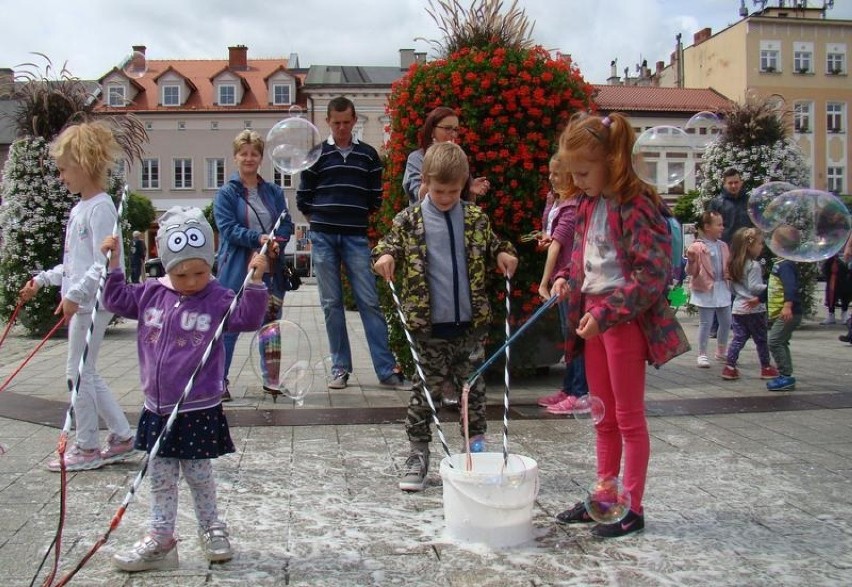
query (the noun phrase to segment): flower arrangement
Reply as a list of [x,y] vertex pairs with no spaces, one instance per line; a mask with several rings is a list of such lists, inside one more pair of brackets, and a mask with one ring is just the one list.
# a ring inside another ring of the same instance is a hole
[[[401,184],[408,154],[417,148],[417,135],[429,112],[437,106],[451,107],[457,113],[462,125],[458,141],[469,156],[472,175],[488,177],[492,189],[476,201],[490,217],[494,232],[516,244],[521,258],[517,273],[512,280],[512,314],[508,321],[517,327],[539,306],[538,287],[545,256],[535,250],[535,243],[522,243],[522,235],[541,229],[541,217],[548,189],[548,162],[557,149],[559,135],[572,113],[591,108],[593,87],[585,81],[576,65],[566,55],[554,59],[546,50],[525,41],[527,25],[513,5],[508,15],[499,16],[499,2],[483,0],[479,9],[473,6],[465,19],[459,17],[459,6],[444,7],[451,11],[440,26],[450,38],[443,44],[452,51],[437,60],[412,65],[407,74],[393,85],[387,108],[390,119],[390,136],[386,147],[385,202],[374,220],[372,235],[375,239],[387,230],[397,212],[409,204]],[[497,274],[491,301],[496,317],[489,340],[496,344],[504,338],[505,288]],[[523,372],[551,362],[536,356],[535,345],[521,343],[513,347],[513,368]],[[558,359],[561,337],[555,311],[543,321]],[[392,345],[400,358],[408,354],[392,310],[389,314]],[[459,39],[477,43],[468,46]]]

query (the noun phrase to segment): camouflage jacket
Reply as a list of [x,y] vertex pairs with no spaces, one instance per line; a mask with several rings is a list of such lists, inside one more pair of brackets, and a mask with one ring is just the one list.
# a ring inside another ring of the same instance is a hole
[[[427,253],[424,220],[419,203],[402,211],[394,218],[392,226],[372,251],[373,263],[383,254],[390,254],[395,260],[396,286],[409,329],[413,332],[428,333],[431,324],[430,293],[427,277]],[[489,300],[489,284],[492,280],[498,254],[504,252],[518,256],[511,243],[499,239],[492,230],[489,219],[478,206],[462,201],[464,217],[464,236],[471,296],[472,329],[485,328],[491,323],[492,313]]]
[[[689,350],[689,344],[681,327],[669,305],[665,294],[671,269],[671,237],[659,207],[644,195],[639,195],[620,205],[607,199],[607,217],[611,241],[617,243],[616,250],[626,283],[608,294],[603,304],[591,311],[602,333],[619,323],[635,320],[639,323],[648,345],[648,362],[656,367]],[[572,358],[581,352],[582,340],[576,334],[575,330],[583,314],[584,302],[581,290],[585,278],[584,267],[584,249],[588,224],[595,207],[596,199],[582,197],[577,214],[576,233],[570,266],[556,273],[556,278],[562,277],[568,280],[569,291],[568,336],[566,340],[566,358]]]

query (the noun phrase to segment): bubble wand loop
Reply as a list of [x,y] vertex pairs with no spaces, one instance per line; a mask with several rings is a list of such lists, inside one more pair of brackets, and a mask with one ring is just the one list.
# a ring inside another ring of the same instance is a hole
[[[415,365],[418,374],[423,384],[424,395],[431,410],[433,420],[436,426],[436,431],[438,435],[444,451],[448,458],[452,456],[451,455],[448,444],[444,435],[433,399],[426,385],[426,378],[422,368],[419,354],[417,351],[415,342],[409,330],[395,286],[393,281],[389,279],[388,283],[396,309],[402,325]],[[450,467],[454,467],[453,466],[450,458],[447,462]]]
[[475,381],[485,372],[490,365],[494,363],[507,348],[551,307],[558,301],[558,296],[551,296],[545,303],[534,312],[526,322],[522,325],[505,341],[503,345],[494,352],[467,380],[465,385],[472,386]]
[[[143,457],[142,464],[127,493],[121,505],[112,519],[108,529],[72,570],[62,578],[57,587],[66,585],[70,580],[108,540],[112,533],[119,525],[127,508],[131,503],[145,476],[151,458],[156,456],[162,443],[170,431],[172,426],[178,415],[180,409],[194,386],[195,379],[212,354],[214,346],[222,336],[226,322],[235,309],[245,289],[254,276],[255,268],[250,268],[242,284],[218,325],[198,364],[190,376],[182,393],[149,453]],[[274,242],[274,234],[287,214],[286,211],[279,216],[266,241],[262,246],[259,255],[265,255],[270,242]]]
[[[66,506],[67,478],[67,468],[65,460],[66,447],[72,424],[83,373],[94,333],[95,325],[95,318],[102,305],[104,288],[109,266],[112,256],[112,251],[107,251],[103,267],[99,270],[99,280],[90,322],[86,334],[83,348],[75,377],[68,381],[69,389],[71,395],[62,430],[58,441],[57,450],[60,469],[60,515],[55,536],[42,561],[42,566],[52,550],[54,550],[54,561],[51,571],[42,585],[50,587],[57,573],[61,548],[62,531],[64,526]],[[129,187],[126,183],[123,187],[112,232],[113,236],[120,237],[121,231],[122,214],[129,198]]]

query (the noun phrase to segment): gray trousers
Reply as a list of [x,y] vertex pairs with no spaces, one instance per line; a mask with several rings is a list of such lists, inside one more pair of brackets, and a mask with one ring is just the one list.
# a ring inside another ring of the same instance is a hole
[[790,320],[785,322],[779,318],[770,321],[768,341],[770,352],[780,374],[784,376],[792,376],[793,371],[793,367],[790,349],[790,341],[793,331],[799,327],[802,321],[802,314],[794,314]]

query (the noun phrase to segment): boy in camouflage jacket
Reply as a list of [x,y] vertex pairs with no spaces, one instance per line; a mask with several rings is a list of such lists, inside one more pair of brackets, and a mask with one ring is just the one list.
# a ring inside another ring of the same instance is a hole
[[[402,310],[416,343],[426,381],[416,375],[408,410],[406,427],[411,449],[399,487],[405,491],[422,491],[428,473],[431,411],[425,399],[424,386],[428,388],[436,401],[441,399],[443,381],[451,381],[458,389],[472,371],[470,355],[482,342],[492,316],[487,289],[490,274],[496,268],[511,277],[518,263],[514,246],[494,235],[487,217],[477,206],[461,201],[460,196],[469,175],[467,158],[462,149],[453,143],[447,142],[430,146],[424,159],[422,177],[428,193],[421,202],[400,212],[395,218],[390,230],[373,250],[374,272],[389,281],[399,275]],[[486,429],[484,384],[480,378],[471,389],[469,397],[469,431],[471,444],[480,444]]]

